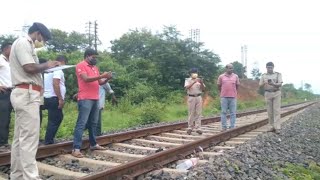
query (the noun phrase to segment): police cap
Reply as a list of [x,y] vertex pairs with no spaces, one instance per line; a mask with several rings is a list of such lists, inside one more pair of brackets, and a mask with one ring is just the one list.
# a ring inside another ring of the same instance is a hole
[[192,73],[197,73],[198,71],[198,69],[196,68],[191,68],[189,72]]
[[274,63],[272,62],[268,62],[266,65],[266,67],[274,67]]

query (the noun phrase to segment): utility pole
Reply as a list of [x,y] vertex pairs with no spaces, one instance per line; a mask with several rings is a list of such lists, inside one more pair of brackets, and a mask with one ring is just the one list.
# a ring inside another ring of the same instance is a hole
[[244,53],[245,57],[244,55],[245,64],[246,76],[247,78],[248,76],[247,63],[247,49],[248,51],[247,45],[244,45]]
[[[244,69],[242,70],[246,70],[245,69],[247,70],[247,53],[248,48],[247,45],[243,45],[242,47],[241,45],[241,61],[242,65],[246,68]],[[245,75],[248,77],[248,71],[246,71]]]
[[241,46],[241,62],[244,66],[244,46]]
[[86,30],[88,33],[88,42],[90,49],[92,46],[92,38],[91,40],[92,35],[91,32],[92,34],[91,30],[91,26],[92,22],[90,20],[87,24],[86,22],[87,26],[86,25],[87,30]]
[[97,44],[98,38],[97,34],[99,33],[97,33],[98,25],[96,20],[94,23],[94,47],[97,52]]
[[[197,45],[200,41],[200,29],[192,29],[189,31],[189,35],[192,42],[193,41],[197,43]],[[198,46],[197,51],[198,53],[200,50]]]

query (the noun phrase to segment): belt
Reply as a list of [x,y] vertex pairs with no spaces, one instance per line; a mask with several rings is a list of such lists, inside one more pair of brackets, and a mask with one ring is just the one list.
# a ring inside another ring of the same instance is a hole
[[188,94],[188,96],[193,97],[197,97],[201,95],[201,93],[199,94],[194,94],[196,95]]
[[280,90],[278,90],[265,90],[265,92],[276,92]]
[[30,85],[32,89],[36,91],[41,92],[42,87],[37,85],[29,84],[19,84],[14,87],[18,88],[29,89],[29,87]]

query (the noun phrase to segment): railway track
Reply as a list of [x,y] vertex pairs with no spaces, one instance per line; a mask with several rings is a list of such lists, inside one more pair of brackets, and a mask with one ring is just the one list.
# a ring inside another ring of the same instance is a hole
[[[200,160],[199,163],[206,163],[206,159],[210,157],[220,155],[226,149],[234,148],[237,144],[241,144],[250,139],[267,130],[265,126],[268,122],[267,118],[267,114],[265,110],[257,110],[254,111],[237,114],[237,128],[232,129],[224,132],[220,132],[220,117],[208,118],[202,120],[202,135],[194,133],[188,136],[186,132],[187,124],[188,123],[184,122],[161,126],[102,136],[97,138],[98,143],[107,147],[107,151],[91,151],[87,150],[89,145],[87,139],[84,143],[85,158],[78,159],[73,157],[69,154],[72,149],[72,142],[66,142],[47,146],[39,147],[37,155],[39,172],[44,179],[81,179],[85,180],[98,179],[133,179],[141,175],[156,169],[162,169],[166,171],[171,171],[175,173],[185,173],[185,170],[181,170],[169,169],[176,166],[176,161],[189,157],[194,154],[195,150],[201,147],[206,150],[200,154],[204,160]],[[314,103],[299,104],[284,106],[281,112],[283,117],[289,115],[305,108]],[[0,166],[10,165],[10,152],[0,153]]]

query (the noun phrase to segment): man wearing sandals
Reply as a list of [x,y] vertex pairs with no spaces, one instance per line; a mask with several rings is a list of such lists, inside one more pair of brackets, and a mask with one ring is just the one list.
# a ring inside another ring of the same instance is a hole
[[96,139],[96,129],[98,121],[99,109],[99,102],[98,104],[99,96],[99,85],[105,84],[108,80],[112,78],[112,72],[105,72],[100,75],[98,68],[95,66],[97,62],[97,57],[98,53],[92,49],[87,49],[84,54],[84,60],[76,65],[76,72],[78,83],[78,117],[76,125],[74,131],[74,138],[72,155],[75,157],[81,158],[84,156],[80,151],[82,143],[82,136],[85,129],[87,126],[89,133],[89,141],[91,150],[105,150],[105,148],[97,144]]
[[186,78],[185,80],[185,84],[184,86],[187,91],[188,97],[188,114],[189,112],[188,121],[188,125],[187,134],[191,134],[194,129],[195,129],[197,133],[201,135],[202,131],[200,130],[201,122],[201,118],[200,118],[202,110],[202,99],[201,95],[205,88],[205,86],[202,79],[198,77],[198,72],[197,68],[192,68],[190,71],[190,78]]
[[29,28],[27,36],[19,38],[13,42],[9,59],[11,71],[11,76],[12,84],[15,88],[12,90],[10,98],[11,99],[11,103],[15,111],[15,116],[14,135],[11,148],[11,170],[10,179],[15,180],[40,180],[36,159],[36,155],[39,141],[40,125],[40,117],[39,113],[40,105],[40,98],[43,86],[41,73],[45,70],[59,65],[59,61],[50,61],[40,64],[36,52],[34,48],[37,43],[44,43],[51,39],[51,34],[48,28],[41,23],[33,23],[33,25]]

